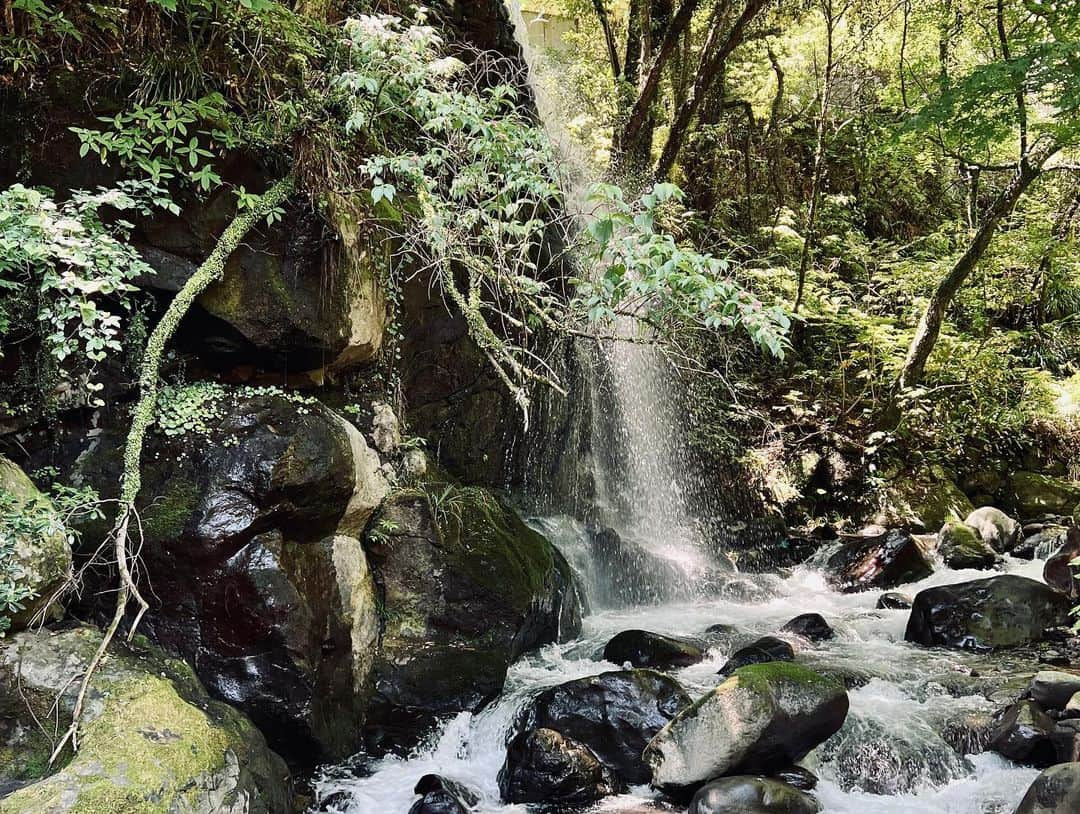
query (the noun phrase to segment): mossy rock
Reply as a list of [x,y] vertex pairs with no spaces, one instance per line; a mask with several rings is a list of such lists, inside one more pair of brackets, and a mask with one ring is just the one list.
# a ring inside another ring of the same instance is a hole
[[1024,520],[1034,519],[1046,515],[1074,515],[1080,502],[1080,482],[1054,476],[1025,471],[1017,471],[1008,476],[1006,488],[1006,500],[1014,511]]
[[365,539],[369,561],[381,594],[383,627],[381,650],[376,663],[376,692],[369,723],[379,730],[395,730],[405,738],[436,715],[477,709],[501,690],[509,664],[525,652],[540,645],[576,635],[580,629],[580,606],[569,565],[547,539],[532,529],[506,504],[485,489],[432,486],[427,490],[404,490],[391,496],[373,518]]
[[974,508],[970,500],[956,485],[948,473],[937,466],[927,471],[919,473],[903,473],[888,481],[880,496],[881,505],[873,522],[889,527],[902,526],[917,531],[930,531],[941,528],[946,521],[966,518]]
[[950,521],[943,526],[939,534],[939,553],[947,566],[954,569],[985,569],[992,568],[1000,562],[1000,557],[990,544],[984,541],[976,529],[962,522]]
[[[132,650],[118,644],[111,647],[93,680],[79,735],[78,752],[68,750],[56,767],[47,768],[47,743],[30,743],[31,759],[14,764],[0,764],[0,785],[17,788],[0,801],[0,814],[99,814],[220,814],[275,814],[291,810],[290,773],[249,720],[228,705],[211,700],[188,666],[139,639]],[[100,644],[101,632],[91,628],[71,628],[55,634],[46,630],[20,633],[0,647],[0,712],[7,723],[32,728],[40,721],[52,721],[61,732],[70,718],[81,673]]]
[[710,779],[727,774],[766,774],[794,764],[842,728],[850,704],[845,690],[839,682],[791,662],[768,662],[738,668],[727,680],[679,714],[653,738],[643,753],[652,773],[652,786],[674,792],[692,788]]
[[[72,576],[72,554],[66,527],[49,499],[40,492],[21,469],[7,458],[0,456],[0,493],[12,500],[12,508],[34,518],[33,526],[41,531],[32,535],[4,528],[4,523],[0,519],[0,533],[12,535],[14,542],[13,561],[3,564],[18,587],[31,591],[30,596],[22,601],[23,609],[10,616],[10,630],[22,630],[52,597],[53,592]],[[0,610],[0,622],[8,617]]]

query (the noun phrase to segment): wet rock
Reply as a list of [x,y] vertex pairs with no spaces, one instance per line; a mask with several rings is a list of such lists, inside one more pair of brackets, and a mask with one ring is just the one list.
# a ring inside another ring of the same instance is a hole
[[479,796],[464,785],[435,774],[423,775],[414,788],[414,794],[421,795],[421,799],[413,803],[407,814],[469,814],[479,802]]
[[896,592],[886,592],[880,596],[876,605],[876,609],[906,610],[912,607],[913,600],[908,595]]
[[1017,763],[1044,768],[1054,763],[1055,750],[1051,740],[1054,723],[1037,703],[1030,701],[1021,701],[1012,705],[1003,712],[992,728],[987,748]]
[[254,814],[277,814],[290,809],[291,785],[287,767],[269,748],[264,737],[241,712],[210,698],[187,664],[167,656],[140,636],[133,651],[116,642],[94,676],[81,722],[78,751],[49,769],[48,762],[53,743],[39,727],[43,720],[69,721],[75,703],[79,677],[103,640],[100,631],[80,626],[55,633],[45,630],[21,633],[0,642],[0,728],[11,724],[21,735],[14,741],[8,732],[0,745],[0,786],[13,791],[0,799],[1,814],[50,814],[61,811],[111,812],[180,811],[201,814],[242,811]]
[[372,521],[365,539],[370,565],[381,593],[384,607],[382,641],[374,666],[375,692],[367,718],[369,742],[407,742],[440,715],[477,710],[501,691],[509,665],[526,652],[544,644],[574,637],[580,632],[580,604],[569,565],[549,541],[528,526],[509,506],[484,489],[439,488],[433,495],[421,490],[400,490],[385,502]]
[[983,537],[977,529],[970,525],[953,521],[944,525],[939,534],[940,541],[938,551],[947,567],[958,570],[965,569],[991,569],[1003,561],[991,543]]
[[1056,722],[1051,737],[1051,741],[1054,748],[1055,763],[1080,761],[1080,719],[1074,718],[1067,718]]
[[812,796],[794,787],[776,779],[750,776],[734,776],[712,781],[701,788],[694,796],[688,814],[762,814],[815,814],[822,808]]
[[685,594],[686,574],[675,564],[650,552],[639,543],[623,536],[612,528],[591,528],[588,533],[589,546],[598,572],[603,576],[596,602],[606,606],[656,604]]
[[834,632],[823,616],[817,613],[807,613],[796,617],[785,624],[780,630],[781,632],[795,634],[815,643],[833,638]]
[[777,662],[740,667],[729,679],[679,714],[650,741],[643,756],[651,771],[653,786],[673,792],[730,773],[767,773],[795,763],[840,729],[848,712],[848,696],[841,684],[796,664]]
[[903,473],[890,480],[884,488],[885,505],[875,518],[877,522],[887,527],[897,526],[919,531],[929,531],[940,528],[950,516],[966,516],[973,508],[969,499],[956,485],[949,473],[939,467],[932,467],[921,472]]
[[1071,762],[1055,765],[1045,770],[1035,779],[1017,808],[1014,814],[1074,814],[1080,810],[1080,763]]
[[[229,390],[219,399],[201,404],[207,432],[152,433],[144,453],[141,563],[153,588],[145,593],[151,607],[141,627],[152,639],[191,662],[210,693],[242,709],[262,730],[274,748],[297,766],[346,757],[361,746],[359,734],[371,689],[373,658],[379,635],[378,600],[363,548],[357,536],[389,487],[378,471],[379,461],[356,428],[319,403],[272,391]],[[80,459],[81,475],[108,495],[115,488],[122,446],[110,435]],[[111,614],[112,595],[89,590],[83,596],[101,616]]]
[[923,590],[915,598],[905,634],[905,640],[928,646],[935,646],[982,651],[1042,640],[1048,628],[1068,624],[1070,601],[1041,582],[1014,575],[1002,575]]
[[707,627],[704,632],[704,636],[710,640],[723,638],[737,635],[738,629],[733,625],[722,623],[716,623]]
[[1064,544],[1055,554],[1048,559],[1044,566],[1043,577],[1047,584],[1075,600],[1080,597],[1080,578],[1072,565],[1073,561],[1080,557],[1080,526],[1072,526],[1068,530]]
[[551,729],[539,728],[520,733],[508,746],[507,758],[498,778],[502,799],[509,803],[540,803],[573,806],[583,806],[620,791],[621,784],[588,747]]
[[1008,476],[1006,491],[1007,502],[1022,519],[1033,519],[1048,515],[1072,516],[1080,500],[1080,483],[1062,478],[1025,471],[1017,471]]
[[400,424],[396,415],[393,410],[388,404],[381,402],[375,402],[372,406],[373,411],[372,428],[372,439],[377,450],[384,455],[389,455],[396,451],[401,442]]
[[27,590],[30,594],[19,601],[22,609],[8,614],[5,602],[0,608],[0,636],[6,628],[12,632],[25,628],[39,611],[45,608],[55,591],[72,577],[72,553],[63,521],[47,497],[40,493],[23,471],[11,461],[0,455],[0,496],[10,501],[9,508],[18,511],[31,521],[35,533],[29,533],[23,528],[9,528],[0,516],[0,536],[10,540],[12,561],[4,565],[15,578],[16,586]]
[[619,665],[628,664],[632,667],[648,667],[661,670],[667,670],[688,666],[700,662],[704,656],[702,649],[696,644],[688,640],[635,629],[621,632],[611,639],[604,648],[603,659]]
[[568,682],[544,691],[525,709],[519,724],[519,732],[541,728],[551,729],[588,747],[606,767],[622,780],[632,784],[648,783],[650,773],[642,758],[642,753],[651,738],[692,701],[673,679],[656,671],[639,669],[626,671],[613,671]]
[[1075,694],[1080,692],[1080,674],[1055,670],[1045,670],[1037,673],[1032,679],[1028,689],[1028,693],[1032,699],[1046,709],[1051,710],[1064,710]]
[[764,636],[751,644],[736,651],[721,668],[717,674],[725,676],[744,666],[771,662],[790,662],[794,660],[795,655],[791,644],[781,639],[771,636]]
[[877,588],[889,588],[922,579],[933,573],[933,566],[910,533],[895,529],[878,536],[852,539],[847,542],[827,560],[827,575],[831,583],[841,591],[847,593]]
[[991,506],[983,506],[970,513],[965,519],[963,524],[973,529],[982,541],[989,546],[996,552],[1003,553],[1010,551],[1019,540],[1022,530],[1020,524],[1001,510]]
[[808,769],[801,766],[793,766],[770,773],[772,779],[778,780],[802,791],[811,791],[817,787],[818,779],[816,775]]

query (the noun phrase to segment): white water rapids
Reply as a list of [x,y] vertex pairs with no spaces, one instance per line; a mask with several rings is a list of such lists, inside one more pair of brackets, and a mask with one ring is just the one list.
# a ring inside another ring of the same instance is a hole
[[[317,787],[320,799],[342,791],[349,797],[342,814],[405,814],[416,797],[412,789],[420,777],[431,772],[463,783],[481,794],[480,814],[527,812],[526,806],[500,803],[497,779],[517,712],[540,690],[566,681],[621,667],[599,659],[605,643],[616,633],[632,627],[668,634],[700,637],[708,626],[723,622],[739,632],[712,645],[704,662],[671,673],[695,697],[716,686],[718,670],[734,650],[760,635],[773,633],[793,616],[812,611],[821,613],[837,631],[834,639],[813,645],[791,636],[798,662],[827,673],[860,676],[864,685],[850,691],[851,709],[843,729],[801,762],[820,776],[816,794],[827,814],[1011,814],[1038,771],[1014,765],[992,753],[967,756],[948,744],[942,735],[966,719],[1001,709],[1009,692],[1001,687],[1001,698],[987,699],[987,682],[978,685],[965,673],[992,669],[993,661],[981,656],[921,648],[902,641],[908,610],[874,610],[879,591],[843,595],[828,588],[821,573],[801,565],[785,578],[772,575],[739,575],[743,599],[710,599],[596,612],[586,617],[580,639],[546,647],[511,666],[503,696],[477,714],[463,713],[449,720],[407,758],[392,756],[326,773]],[[548,518],[541,526],[573,560],[583,543],[574,537],[582,528],[564,518]],[[942,570],[920,583],[902,587],[911,595],[922,588],[986,576],[986,572]],[[588,811],[610,813],[655,796],[647,787],[603,802]],[[1008,571],[1038,578],[1043,563],[1009,560]]]

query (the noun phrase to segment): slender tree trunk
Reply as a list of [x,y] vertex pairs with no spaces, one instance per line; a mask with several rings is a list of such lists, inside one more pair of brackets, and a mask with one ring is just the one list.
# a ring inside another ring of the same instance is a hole
[[908,95],[906,79],[906,54],[909,31],[909,25],[911,5],[910,0],[904,0],[903,7],[903,15],[902,32],[899,55],[898,71],[902,104],[905,110],[909,109]]
[[775,193],[775,208],[779,217],[779,209],[784,205],[785,191],[782,166],[783,160],[783,138],[780,124],[784,102],[785,74],[776,55],[770,46],[767,50],[769,60],[776,78],[777,86],[771,105],[769,123],[765,136],[765,140],[769,150],[770,159],[769,173]]
[[613,31],[610,22],[603,0],[593,0],[593,7],[596,13],[601,26],[604,37],[613,77],[617,79],[621,77],[621,72],[620,63]]
[[[747,28],[765,6],[766,0],[749,0],[722,43],[715,48],[703,47],[701,63],[697,72],[697,78],[689,98],[677,110],[655,171],[656,177],[662,179],[668,176],[685,141],[690,124],[707,95],[709,90],[732,51],[743,42]],[[710,40],[716,42],[721,38],[717,30],[722,23],[718,16],[707,38],[707,46]]]
[[956,293],[982,258],[1001,221],[1010,214],[1018,201],[1030,185],[1041,173],[1043,165],[1060,148],[1055,143],[1033,150],[1033,155],[1023,158],[1017,172],[996,199],[971,240],[969,246],[938,285],[925,309],[910,346],[897,386],[901,390],[918,385],[923,377],[926,363],[937,341],[945,315]]

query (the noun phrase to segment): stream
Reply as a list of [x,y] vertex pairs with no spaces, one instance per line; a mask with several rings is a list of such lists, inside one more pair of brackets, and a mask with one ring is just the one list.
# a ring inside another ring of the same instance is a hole
[[[717,672],[731,652],[758,636],[773,633],[789,619],[810,611],[821,613],[837,632],[834,638],[814,645],[791,635],[798,663],[848,679],[851,708],[843,729],[801,762],[820,778],[815,794],[829,814],[1011,814],[1038,771],[1014,765],[994,753],[967,755],[972,737],[964,722],[986,720],[1032,669],[1019,667],[1015,674],[997,658],[917,647],[903,642],[908,610],[875,610],[879,591],[843,595],[829,588],[821,572],[808,564],[790,570],[787,576],[736,574],[719,596],[647,606],[595,610],[585,618],[580,638],[533,652],[510,668],[504,692],[497,701],[476,714],[463,713],[448,720],[406,758],[393,756],[326,770],[317,785],[319,799],[343,791],[348,801],[341,814],[405,814],[414,800],[413,788],[420,777],[431,772],[462,782],[482,795],[478,812],[526,812],[528,807],[500,803],[497,779],[517,713],[530,698],[548,686],[621,667],[601,660],[604,644],[619,631],[634,628],[701,639],[707,627],[720,623],[732,628],[711,641],[705,661],[671,673],[695,697],[718,683]],[[564,517],[534,521],[561,547],[568,560],[580,563],[582,527]],[[985,572],[940,570],[925,580],[899,589],[911,596],[922,588],[985,576]],[[586,810],[617,813],[655,797],[643,786]],[[1038,579],[1043,562],[1009,559],[1007,571]],[[593,581],[581,574],[586,587]]]

